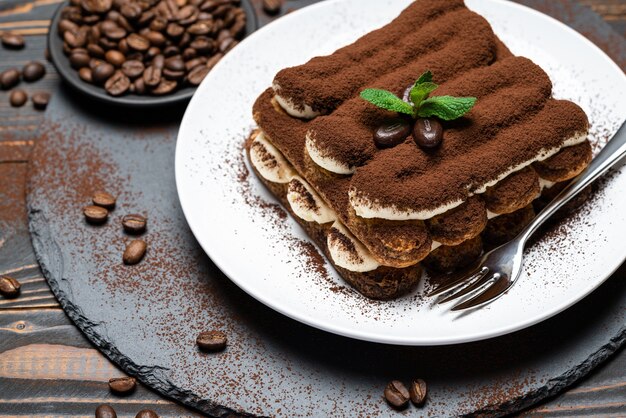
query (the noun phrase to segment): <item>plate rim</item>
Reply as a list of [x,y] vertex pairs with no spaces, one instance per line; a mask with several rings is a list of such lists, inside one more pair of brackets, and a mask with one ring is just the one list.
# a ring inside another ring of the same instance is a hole
[[[235,274],[218,259],[212,258],[208,243],[203,242],[202,235],[197,233],[189,217],[191,200],[187,200],[184,192],[183,167],[181,139],[191,116],[190,110],[198,99],[199,93],[202,89],[198,88],[188,105],[178,130],[175,157],[175,178],[178,197],[187,223],[197,241],[207,255],[226,277],[246,293],[266,306],[292,319],[318,329],[349,338],[378,343],[408,346],[429,346],[454,345],[489,339],[513,333],[547,320],[577,303],[589,295],[609,279],[626,258],[626,252],[620,262],[610,268],[610,273],[586,288],[575,297],[569,299],[563,303],[543,311],[543,313],[519,322],[493,329],[465,334],[461,337],[416,338],[385,335],[375,332],[362,331],[317,320],[310,315],[293,310],[275,301],[270,301],[262,294],[256,293],[245,285],[245,281],[237,280]],[[573,35],[597,53],[616,71],[623,74],[622,70],[605,52],[583,35],[559,20],[527,6],[506,0],[486,0],[492,3],[533,14],[537,18],[547,20],[551,25],[555,25],[569,34]],[[331,7],[347,0],[325,0],[305,7],[287,15],[261,28],[243,40],[241,44],[247,43],[259,35],[274,29],[279,24],[285,24],[316,8]],[[226,66],[230,60],[226,57],[215,66]],[[210,82],[211,77],[210,73],[202,83]],[[624,79],[626,83],[626,73]]]

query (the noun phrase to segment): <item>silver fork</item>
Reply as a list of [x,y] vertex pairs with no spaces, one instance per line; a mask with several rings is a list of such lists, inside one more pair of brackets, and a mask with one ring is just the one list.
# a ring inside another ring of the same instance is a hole
[[523,262],[523,250],[528,239],[546,220],[581,191],[619,162],[626,154],[626,121],[584,171],[562,190],[560,194],[551,202],[511,241],[487,253],[478,261],[463,271],[441,276],[442,283],[428,294],[428,296],[442,295],[442,299],[437,303],[446,303],[465,296],[465,299],[450,309],[455,311],[481,307],[493,301],[502,295],[516,283],[522,270]]

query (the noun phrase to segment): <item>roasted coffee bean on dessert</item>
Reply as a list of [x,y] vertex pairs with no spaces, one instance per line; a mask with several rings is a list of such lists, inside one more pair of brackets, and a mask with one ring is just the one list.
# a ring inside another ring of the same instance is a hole
[[45,75],[46,71],[45,66],[41,63],[37,61],[31,61],[24,66],[22,70],[22,77],[24,81],[28,82],[32,82],[36,81],[40,79]]
[[132,377],[126,376],[127,377],[113,378],[109,379],[109,387],[111,391],[117,394],[128,394],[135,390],[136,386],[136,379]]
[[133,265],[139,263],[143,258],[146,252],[147,248],[147,244],[144,240],[136,239],[131,241],[127,246],[123,254],[123,263],[129,265]]
[[0,277],[0,293],[6,298],[14,298],[18,296],[20,292],[21,284],[17,280],[13,278],[8,276],[3,276],[5,277]]
[[[129,2],[109,0],[77,0],[62,9],[57,31],[63,40],[63,51],[83,81],[104,87],[108,94],[118,96],[128,93],[162,95],[169,94],[184,86],[197,86],[224,53],[236,46],[246,26],[246,16],[238,0],[199,0],[189,1],[155,0],[136,2]],[[92,71],[82,70],[87,67]]]
[[411,135],[412,125],[410,121],[404,118],[396,118],[383,122],[375,131],[373,137],[378,148],[389,148],[403,142],[407,137]]
[[147,222],[147,218],[139,214],[131,214],[125,215],[122,219],[122,224],[124,229],[127,233],[134,234],[139,234],[144,232],[146,228]]
[[91,205],[84,208],[83,211],[86,221],[92,224],[101,224],[105,222],[108,218],[109,213],[107,209],[100,206]]
[[0,88],[7,90],[12,88],[19,84],[20,78],[20,74],[19,70],[13,68],[4,71],[0,73]]
[[226,346],[227,342],[227,337],[225,333],[215,330],[202,332],[197,336],[196,342],[199,348],[203,350],[212,351],[219,351],[223,350]]
[[421,406],[425,401],[427,394],[427,386],[425,381],[421,379],[417,379],[412,381],[409,389],[410,398],[412,402],[415,406]]
[[116,198],[112,195],[106,192],[102,191],[96,191],[92,197],[92,201],[94,205],[102,207],[108,210],[114,209],[116,202]]
[[20,107],[24,105],[28,99],[27,93],[23,90],[19,89],[13,89],[10,94],[9,99],[11,106],[16,107]]
[[37,92],[33,94],[31,98],[34,108],[38,110],[45,110],[48,104],[50,98],[50,94],[46,92]]
[[136,414],[135,418],[159,418],[159,416],[155,411],[145,409],[140,411]]
[[409,400],[410,396],[409,392],[405,385],[401,382],[397,380],[392,380],[386,387],[384,391],[384,396],[388,403],[395,408],[398,409],[404,408],[407,404]]
[[117,418],[117,415],[115,411],[111,406],[105,404],[97,407],[95,413],[95,418]]
[[425,149],[431,149],[439,146],[443,137],[443,129],[441,124],[436,118],[418,118],[415,122],[413,129],[413,138],[418,146]]
[[9,32],[7,32],[2,35],[1,40],[3,46],[9,49],[22,49],[25,45],[25,41],[23,36],[18,34],[14,34]]

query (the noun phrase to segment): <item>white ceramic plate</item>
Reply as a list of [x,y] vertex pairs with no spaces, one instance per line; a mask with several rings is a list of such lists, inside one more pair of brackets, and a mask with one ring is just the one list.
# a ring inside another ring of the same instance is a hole
[[[583,209],[559,228],[559,232],[542,237],[538,244],[527,250],[525,268],[520,281],[509,293],[486,308],[467,314],[452,313],[421,298],[419,289],[413,294],[391,302],[370,301],[348,287],[330,265],[326,263],[327,277],[316,269],[307,246],[308,238],[293,219],[282,217],[275,200],[252,174],[246,175],[242,144],[254,125],[250,110],[258,95],[271,84],[274,74],[284,67],[303,63],[313,56],[328,53],[387,23],[409,4],[410,0],[328,0],[287,15],[246,39],[214,68],[198,89],[188,107],[179,132],[176,154],[176,177],[179,196],[187,220],[200,245],[227,276],[250,295],[285,315],[315,327],[354,338],[394,344],[431,345],[459,343],[488,338],[512,332],[544,320],[569,307],[590,293],[612,274],[626,256],[623,240],[626,230],[626,169],[619,171]],[[599,146],[615,132],[626,115],[626,79],[622,71],[603,52],[582,36],[550,17],[511,2],[499,0],[467,0],[468,6],[488,19],[496,32],[515,54],[529,57],[544,68],[553,79],[555,97],[571,99],[584,108],[592,122],[592,141]]]

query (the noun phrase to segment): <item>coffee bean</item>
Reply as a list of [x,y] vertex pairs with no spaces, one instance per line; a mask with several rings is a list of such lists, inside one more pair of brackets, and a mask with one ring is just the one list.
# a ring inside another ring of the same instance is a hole
[[132,2],[125,2],[120,9],[120,13],[128,20],[135,20],[139,18],[142,13],[142,9],[140,5],[136,3]]
[[151,22],[149,26],[150,29],[154,31],[160,32],[166,29],[168,23],[167,19],[166,19],[162,17],[155,17]]
[[418,118],[413,128],[413,137],[416,144],[423,149],[432,149],[439,146],[443,138],[443,129],[441,124],[436,118]]
[[105,50],[109,50],[118,48],[119,44],[119,42],[109,39],[105,37],[101,37],[98,41],[98,45],[99,45]]
[[103,28],[104,34],[107,38],[114,41],[118,41],[126,37],[127,33],[127,31],[123,28],[119,26],[115,25],[116,26],[106,27],[108,28]]
[[163,77],[167,79],[168,80],[172,80],[181,81],[185,76],[185,71],[175,71],[165,68],[162,72]]
[[160,48],[154,46],[150,48],[149,48],[145,55],[145,59],[148,61],[152,59],[161,53],[161,52]]
[[202,332],[197,336],[196,342],[199,348],[203,350],[212,351],[219,351],[223,350],[226,346],[227,342],[227,337],[225,333],[215,330]]
[[0,87],[5,90],[10,89],[19,84],[20,78],[20,72],[16,69],[9,69],[0,73]]
[[0,277],[0,293],[6,298],[14,298],[18,296],[20,292],[21,284],[15,279],[11,277],[7,276],[2,276],[4,277]]
[[262,5],[265,12],[270,15],[274,15],[279,13],[282,7],[282,0],[263,0]]
[[84,81],[88,83],[93,83],[93,73],[91,69],[87,67],[84,67],[80,69],[78,73],[80,78]]
[[106,61],[116,67],[120,67],[125,61],[126,60],[124,54],[117,50],[110,50],[106,52],[105,57]]
[[103,58],[105,54],[105,52],[103,48],[99,45],[91,43],[93,44],[87,44],[87,50],[90,56],[99,58]]
[[13,34],[9,32],[5,32],[1,38],[1,42],[3,46],[9,49],[22,49],[25,45],[25,41],[23,36],[18,34]]
[[93,80],[95,84],[101,85],[105,83],[115,72],[115,68],[111,64],[106,62],[102,62],[94,68],[92,69],[93,73]]
[[82,8],[86,11],[90,13],[95,13],[100,14],[105,13],[111,9],[113,2],[112,0],[82,0],[80,4]]
[[220,61],[223,56],[223,54],[219,53],[209,59],[206,64],[207,68],[211,69]]
[[204,65],[207,61],[206,57],[201,56],[203,57],[197,57],[185,62],[185,70],[190,71],[196,67],[200,65]]
[[122,66],[122,71],[128,78],[134,79],[142,75],[144,71],[145,67],[143,63],[139,60],[130,60],[125,62]]
[[193,24],[187,28],[187,32],[191,34],[192,35],[206,35],[210,33],[212,29],[212,24],[209,22],[198,22]]
[[139,214],[131,214],[125,215],[122,219],[122,223],[124,231],[130,234],[140,234],[144,232],[146,228],[147,222],[147,218]]
[[45,66],[41,62],[35,61],[31,61],[24,66],[22,70],[22,77],[25,81],[29,82],[33,82],[38,80],[42,78],[45,74],[46,70]]
[[146,89],[145,84],[145,83],[142,77],[139,77],[133,81],[133,92],[140,95],[145,94]]
[[413,403],[417,406],[421,406],[425,401],[427,394],[427,386],[425,381],[421,379],[415,379],[411,384],[409,390],[410,398]]
[[79,27],[77,24],[67,19],[62,19],[57,26],[57,29],[60,35],[63,35],[64,32],[69,31],[74,31],[72,32],[78,31]]
[[201,54],[207,54],[213,51],[215,46],[215,42],[210,38],[202,36],[199,36],[190,43],[190,47],[193,48]]
[[86,32],[82,31],[80,29],[76,31],[68,31],[64,32],[63,37],[65,42],[72,48],[77,48],[85,46],[87,39]]
[[412,129],[412,125],[410,121],[404,118],[394,118],[385,121],[374,131],[373,138],[375,143],[378,148],[388,148],[393,147],[403,142],[411,133]]
[[136,379],[132,377],[122,377],[118,378],[111,378],[109,381],[109,387],[112,392],[119,394],[126,394],[130,393],[135,390],[136,386]]
[[166,78],[162,78],[159,84],[152,90],[152,94],[157,95],[165,95],[170,93],[175,90],[178,84],[177,81],[165,79]]
[[9,101],[12,107],[20,107],[24,105],[27,101],[28,97],[25,91],[20,89],[16,89],[11,91],[9,98]]
[[148,31],[145,36],[149,43],[154,46],[159,47],[165,44],[167,40],[166,40],[165,36],[161,33],[156,31]]
[[104,223],[108,219],[109,213],[107,209],[100,206],[92,205],[83,208],[83,213],[87,222],[93,224],[100,224]]
[[176,46],[172,45],[170,45],[163,49],[163,55],[166,57],[168,57],[181,54],[180,53],[180,49]]
[[106,91],[109,95],[116,96],[121,96],[129,90],[131,82],[129,78],[122,72],[118,70],[106,81],[104,86]]
[[138,19],[137,24],[142,27],[147,25],[154,19],[156,15],[153,11],[149,10],[143,12]]
[[143,258],[146,252],[147,248],[147,243],[140,239],[133,240],[127,245],[123,254],[123,260],[124,264],[129,265],[133,265],[139,263]]
[[136,414],[135,418],[159,418],[159,416],[155,411],[145,409],[140,411]]
[[37,92],[33,94],[31,98],[34,108],[38,110],[45,110],[48,104],[50,98],[50,94],[46,92]]
[[117,418],[117,415],[115,411],[111,406],[107,405],[101,405],[99,406],[98,406],[95,412],[95,418]]
[[134,33],[129,35],[126,39],[129,46],[133,49],[137,51],[147,51],[150,46],[150,41],[146,38],[140,35]]
[[162,70],[153,65],[147,67],[143,74],[143,79],[146,86],[151,87],[156,87],[161,82],[162,74]]
[[92,201],[94,205],[102,207],[108,210],[114,209],[116,202],[116,198],[112,195],[106,192],[102,191],[96,191],[92,197]]
[[[185,61],[187,61],[193,59],[197,57],[197,52],[195,49],[191,48],[187,48],[183,51],[182,56]],[[202,57],[205,58],[206,60],[206,57]]]
[[155,68],[162,69],[163,69],[165,61],[165,56],[162,54],[158,54],[160,55],[155,56],[152,62],[152,64]]
[[129,46],[126,38],[122,39],[118,42],[117,50],[118,50],[125,55],[127,55],[130,50],[130,48]]
[[410,397],[409,392],[403,383],[396,380],[392,380],[387,386],[384,391],[384,396],[388,403],[392,406],[397,409],[401,409],[405,407],[408,402]]
[[190,25],[196,21],[199,13],[199,11],[196,6],[192,5],[186,5],[179,10],[176,17],[180,24],[184,26]]
[[176,55],[165,59],[164,63],[165,67],[166,68],[173,71],[183,71],[185,68],[185,64],[180,55]]
[[178,23],[171,23],[167,25],[166,32],[167,35],[172,38],[179,38],[183,34],[185,30],[183,26],[176,24]]
[[232,42],[234,42],[234,38],[230,37],[227,37],[220,42],[219,45],[218,49],[223,53],[228,50],[229,47]]
[[246,27],[246,24],[245,15],[243,19],[237,19],[233,25],[230,29],[230,32],[233,37],[240,38],[244,31]]
[[89,63],[91,59],[88,53],[86,52],[77,51],[72,53],[69,58],[70,64],[74,69],[78,69],[89,66]]
[[199,65],[190,71],[187,77],[188,83],[194,86],[199,85],[206,76],[210,70],[209,68],[204,65]]

